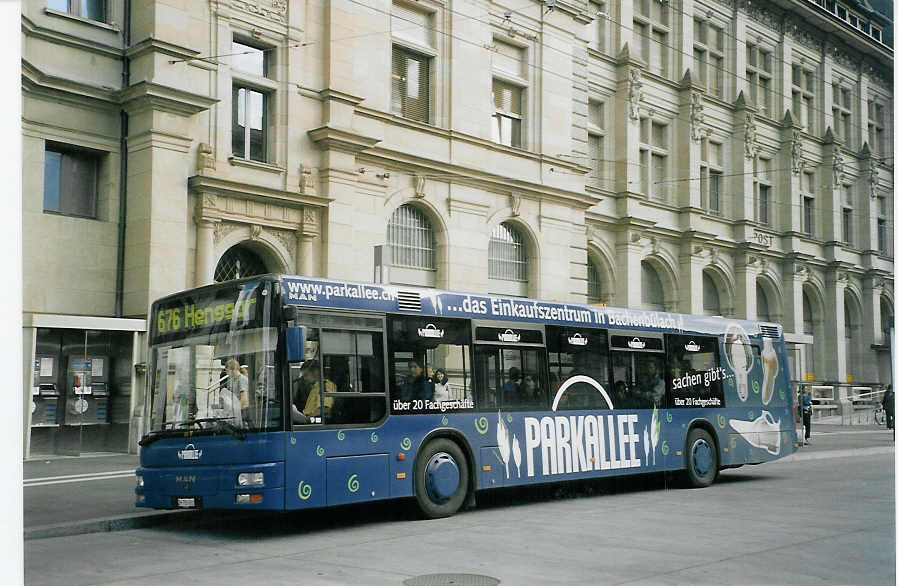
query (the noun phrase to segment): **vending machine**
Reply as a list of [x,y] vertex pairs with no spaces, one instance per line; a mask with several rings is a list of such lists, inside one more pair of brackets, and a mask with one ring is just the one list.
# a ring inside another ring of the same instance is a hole
[[66,424],[75,425],[103,424],[107,423],[107,410],[109,393],[107,369],[109,362],[108,357],[103,356],[81,357],[70,356],[68,362],[66,408]]
[[56,426],[58,422],[57,413],[60,394],[57,384],[57,371],[58,363],[56,355],[46,355],[36,354],[34,364],[34,371],[31,395],[31,426]]

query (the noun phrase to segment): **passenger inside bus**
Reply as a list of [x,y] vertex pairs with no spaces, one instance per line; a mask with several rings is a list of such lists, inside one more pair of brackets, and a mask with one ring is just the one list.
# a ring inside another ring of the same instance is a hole
[[425,376],[425,372],[420,363],[416,360],[409,361],[409,374],[402,390],[401,397],[402,401],[411,401],[416,399],[427,400],[432,400],[434,391],[433,382]]
[[[312,360],[303,365],[301,376],[297,382],[293,397],[292,414],[293,423],[321,423],[320,365],[317,360]],[[324,397],[324,414],[326,418],[334,404],[334,397]],[[337,392],[337,387],[332,381],[325,379],[325,393]],[[299,409],[299,405],[303,405],[302,410]]]

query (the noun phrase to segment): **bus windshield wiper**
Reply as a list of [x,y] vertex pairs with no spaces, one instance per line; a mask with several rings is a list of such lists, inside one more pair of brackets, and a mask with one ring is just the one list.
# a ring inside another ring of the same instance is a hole
[[209,418],[202,418],[178,422],[172,422],[172,425],[177,426],[181,426],[195,424],[200,424],[214,422],[219,424],[238,439],[241,440],[245,440],[246,434],[244,430],[228,421],[231,417],[213,417]]

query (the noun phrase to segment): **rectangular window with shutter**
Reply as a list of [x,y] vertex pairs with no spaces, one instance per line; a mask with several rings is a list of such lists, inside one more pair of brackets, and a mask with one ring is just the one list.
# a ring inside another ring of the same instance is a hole
[[91,218],[97,218],[96,202],[97,198],[99,156],[85,151],[71,150],[48,145],[45,151],[44,184],[44,211],[67,215]]
[[394,45],[392,50],[391,101],[391,110],[393,114],[412,120],[426,123],[430,123],[430,66],[431,58],[399,46]]
[[522,111],[523,89],[519,87],[494,78],[492,91],[495,110],[492,120],[492,140],[503,145],[522,148],[522,126],[523,116]]
[[854,242],[853,213],[853,209],[846,207],[843,210],[843,240],[846,245],[853,246]]
[[758,220],[761,225],[770,225],[770,195],[771,187],[768,185],[763,185],[759,185],[759,213]]
[[526,77],[526,54],[524,49],[506,42],[496,39],[493,42],[495,50],[492,54],[492,68],[497,71],[505,73],[522,78]]
[[391,35],[396,38],[406,40],[419,45],[431,47],[434,45],[433,14],[402,3],[393,3],[391,7]]

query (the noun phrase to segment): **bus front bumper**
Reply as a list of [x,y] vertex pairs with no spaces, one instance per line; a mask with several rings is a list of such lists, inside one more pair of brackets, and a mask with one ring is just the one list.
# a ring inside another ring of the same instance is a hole
[[135,503],[137,507],[160,509],[256,509],[279,510],[284,508],[284,462],[225,466],[140,467],[136,470],[137,480]]

